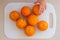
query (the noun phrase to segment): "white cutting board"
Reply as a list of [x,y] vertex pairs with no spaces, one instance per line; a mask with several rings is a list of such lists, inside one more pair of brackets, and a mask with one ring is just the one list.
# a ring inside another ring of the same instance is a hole
[[[11,20],[10,21],[9,14],[10,12],[14,10],[20,11],[23,6],[30,6],[28,7],[32,8],[34,4],[32,3],[10,3],[6,5],[4,12],[4,31],[5,35],[9,38],[16,39],[22,39],[26,38],[31,39],[29,38],[34,39],[44,39],[53,37],[54,33],[55,35],[56,25],[56,17],[55,10],[52,4],[48,3],[47,4],[47,8],[42,15],[38,17],[40,22],[42,20],[43,20],[47,21],[49,25],[47,30],[45,31],[39,31],[36,26],[36,31],[35,35],[34,35],[30,37],[26,36],[24,33],[23,29],[18,29],[16,26],[15,22]],[[49,16],[50,12],[53,16],[53,23],[52,28],[50,27],[49,20]]]

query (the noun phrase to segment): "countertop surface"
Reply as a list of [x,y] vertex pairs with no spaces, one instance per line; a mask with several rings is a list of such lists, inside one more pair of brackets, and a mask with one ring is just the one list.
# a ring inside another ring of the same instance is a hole
[[[11,2],[33,2],[37,0],[0,0],[0,40],[21,40],[21,39],[10,39],[10,38],[8,38],[5,36],[5,34],[4,34],[4,9],[5,7],[8,3],[11,3]],[[56,33],[55,34],[54,37],[48,39],[40,39],[40,40],[60,40],[60,0],[47,0],[47,2],[48,2],[54,5],[56,11],[56,16],[57,16],[57,23],[56,22],[57,26],[56,26]],[[27,39],[23,39],[23,40],[27,40]],[[34,39],[34,40],[37,40],[37,39]],[[33,40],[33,39],[32,40]],[[39,40],[39,39],[38,40]]]

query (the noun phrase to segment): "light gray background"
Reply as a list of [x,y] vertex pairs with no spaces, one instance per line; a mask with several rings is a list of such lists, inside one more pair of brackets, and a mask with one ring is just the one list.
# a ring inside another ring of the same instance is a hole
[[[5,36],[4,31],[4,26],[3,28],[4,24],[3,26],[4,16],[4,9],[7,4],[13,2],[33,2],[37,0],[0,0],[0,40],[14,40],[12,39],[10,39]],[[47,2],[52,3],[54,6],[56,10],[57,20],[56,32],[53,38],[47,39],[39,39],[42,40],[60,40],[60,0],[47,0]],[[15,40],[20,40],[22,39],[13,39]],[[23,39],[26,40],[28,39]]]

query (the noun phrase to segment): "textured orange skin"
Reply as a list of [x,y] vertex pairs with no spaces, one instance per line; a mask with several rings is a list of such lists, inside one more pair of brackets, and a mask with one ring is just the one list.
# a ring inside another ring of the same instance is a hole
[[27,36],[33,36],[34,35],[36,31],[34,27],[32,26],[26,26],[26,29],[25,27],[24,31]]
[[40,15],[41,14],[39,8],[41,7],[39,6],[41,5],[37,4],[33,6],[32,10],[35,15]]
[[48,29],[48,23],[45,21],[40,21],[38,24],[38,29],[42,31],[44,31]]
[[28,6],[24,6],[21,10],[22,15],[25,16],[29,16],[31,14],[31,10]]
[[16,26],[20,29],[24,28],[25,26],[26,28],[27,23],[25,19],[21,18],[16,21]]
[[16,21],[20,16],[18,12],[16,11],[12,11],[9,15],[10,19],[14,21]]
[[38,22],[38,16],[35,15],[33,14],[29,16],[27,20],[29,22],[27,23],[33,26],[35,26]]

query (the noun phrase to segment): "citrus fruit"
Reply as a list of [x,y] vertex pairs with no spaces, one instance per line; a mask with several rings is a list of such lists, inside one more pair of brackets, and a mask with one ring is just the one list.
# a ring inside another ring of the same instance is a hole
[[21,10],[21,14],[24,16],[29,16],[31,14],[31,10],[28,6],[24,6]]
[[21,18],[17,20],[16,23],[16,24],[18,28],[22,28],[26,27],[27,23],[25,19]]
[[48,29],[48,23],[47,22],[42,20],[42,22],[41,20],[38,24],[38,29],[42,31],[44,31]]
[[14,21],[16,21],[20,16],[18,12],[16,11],[12,11],[9,15],[10,19]]
[[27,23],[33,26],[35,26],[38,22],[38,16],[37,16],[33,14],[32,13],[29,17],[28,15],[27,21],[29,22]]
[[33,13],[36,15],[40,15],[41,14],[39,9],[40,7],[40,5],[39,4],[35,4],[32,9]]
[[35,34],[36,30],[35,29],[33,26],[26,26],[26,29],[25,27],[24,31],[27,36],[31,36]]

